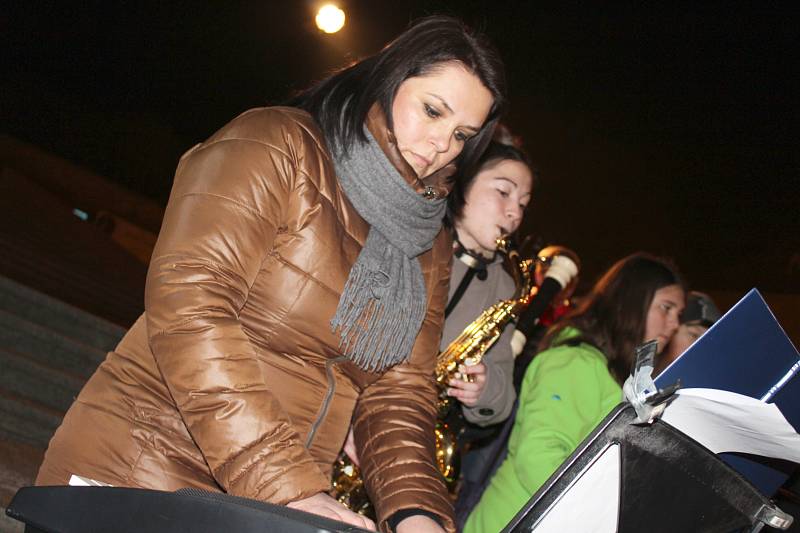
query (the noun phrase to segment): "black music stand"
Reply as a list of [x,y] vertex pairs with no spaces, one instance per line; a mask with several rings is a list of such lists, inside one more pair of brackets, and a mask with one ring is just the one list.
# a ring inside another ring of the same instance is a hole
[[[765,525],[784,530],[791,525],[792,517],[782,512],[745,479],[712,453],[678,430],[659,420],[650,425],[633,425],[636,415],[632,406],[624,402],[613,410],[507,525],[503,532],[595,531],[642,532],[651,533],[685,531],[703,533],[741,531],[757,532]],[[169,533],[233,531],[242,532],[359,532],[364,530],[296,510],[223,494],[187,489],[175,493],[138,489],[101,487],[27,487],[19,490],[7,509],[8,515],[25,523],[27,532],[97,532],[101,531]],[[571,526],[573,520],[587,514],[591,528]],[[598,511],[591,510],[588,500],[599,501]],[[591,492],[588,498],[579,494],[588,487]]]
[[[589,513],[591,528],[581,530],[655,533],[680,531],[707,532],[758,531],[765,525],[785,530],[792,524],[792,517],[783,512],[740,475],[711,452],[675,428],[659,420],[649,425],[633,425],[637,415],[629,403],[618,405],[533,496],[503,531],[508,533],[527,532],[571,531],[569,522],[582,519],[581,514]],[[589,500],[601,500],[599,513],[587,510]],[[583,490],[590,490],[589,494],[581,496]],[[604,520],[606,528],[599,527]]]
[[104,532],[127,533],[218,533],[222,531],[233,531],[241,533],[269,532],[292,533],[368,533],[363,529],[290,508],[238,497],[192,489],[184,489],[174,492],[112,487],[55,487],[24,487],[17,492],[6,510],[7,515],[26,524],[26,533],[95,533]]

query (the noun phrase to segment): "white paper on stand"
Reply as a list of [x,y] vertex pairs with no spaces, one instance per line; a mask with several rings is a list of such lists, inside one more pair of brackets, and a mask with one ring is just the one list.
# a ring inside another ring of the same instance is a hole
[[560,533],[573,531],[584,533],[613,533],[617,531],[621,474],[620,451],[618,443],[607,448],[590,464],[586,467],[553,505],[544,512],[531,530],[537,533]]
[[676,396],[666,408],[660,418],[715,453],[738,452],[793,461],[800,464],[800,435],[786,419],[775,404],[768,404],[753,398],[724,390],[696,388],[678,390]]
[[112,485],[85,477],[72,474],[68,483],[68,485],[73,486],[92,486],[111,487]]

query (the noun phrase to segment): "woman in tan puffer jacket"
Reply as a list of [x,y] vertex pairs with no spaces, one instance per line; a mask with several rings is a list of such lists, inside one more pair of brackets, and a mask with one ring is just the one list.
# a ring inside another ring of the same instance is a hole
[[452,531],[452,510],[432,457],[436,394],[432,376],[449,284],[451,240],[440,224],[453,165],[473,162],[489,139],[504,101],[503,67],[493,47],[451,18],[431,17],[415,25],[379,53],[344,70],[297,97],[292,107],[255,109],[242,114],[182,157],[148,273],[144,313],[86,384],[51,441],[37,479],[39,485],[67,484],[72,473],[114,485],[169,490],[193,486],[286,505],[364,526],[372,526],[327,496],[331,467],[352,420],[366,482],[382,530]]

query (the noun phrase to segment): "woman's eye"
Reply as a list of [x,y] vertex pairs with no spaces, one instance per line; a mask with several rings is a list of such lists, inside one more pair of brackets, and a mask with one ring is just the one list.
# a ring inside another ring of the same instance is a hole
[[501,197],[505,198],[509,196],[509,192],[502,190],[499,189],[497,190]]
[[425,113],[430,117],[433,118],[438,118],[441,114],[440,112],[428,104],[424,104]]
[[462,132],[456,131],[454,137],[455,135],[456,140],[460,142],[466,142],[468,139],[470,137]]

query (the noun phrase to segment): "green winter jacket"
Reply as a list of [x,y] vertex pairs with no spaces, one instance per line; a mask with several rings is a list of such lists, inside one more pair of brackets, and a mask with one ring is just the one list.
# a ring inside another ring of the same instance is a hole
[[[584,343],[574,346],[562,345],[545,350],[535,357],[526,372],[520,392],[519,405],[508,446],[508,454],[465,524],[464,533],[497,533],[506,525],[548,478],[622,398],[621,389],[609,372],[605,356],[597,349]],[[566,337],[578,336],[578,330],[570,329],[563,332]]]

